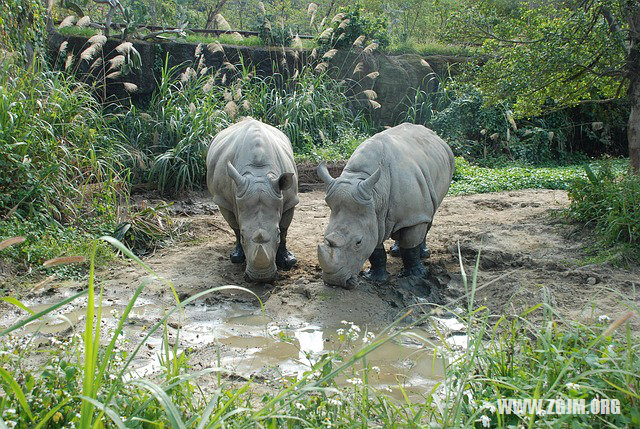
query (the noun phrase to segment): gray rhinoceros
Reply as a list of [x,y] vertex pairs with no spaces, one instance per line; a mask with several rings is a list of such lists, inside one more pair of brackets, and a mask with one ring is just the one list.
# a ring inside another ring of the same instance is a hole
[[293,216],[295,206],[299,201],[297,194],[297,172],[291,144],[285,134],[273,127],[251,118],[247,118],[218,133],[209,147],[206,163],[207,167],[207,187],[223,216],[235,233],[237,245],[229,257],[234,264],[246,261],[245,275],[251,281],[270,281],[276,276],[277,268],[290,269],[296,262],[296,258],[286,249],[286,235]]
[[401,275],[425,275],[425,269],[420,259],[420,249],[431,226],[436,210],[448,191],[455,168],[454,156],[448,145],[431,130],[423,126],[405,123],[379,133],[364,141],[351,156],[342,173],[337,179],[332,178],[324,165],[318,166],[318,174],[327,186],[326,202],[332,210],[323,243],[318,246],[318,256],[325,283],[351,288],[355,286],[357,275],[368,257],[372,267],[364,276],[376,281],[386,281],[388,277],[386,270],[386,254],[382,243],[390,237],[398,240],[404,268]]

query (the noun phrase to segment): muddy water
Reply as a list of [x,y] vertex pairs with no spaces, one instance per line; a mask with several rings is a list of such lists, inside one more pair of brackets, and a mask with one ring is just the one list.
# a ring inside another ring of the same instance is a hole
[[[242,303],[226,302],[213,305],[202,303],[185,307],[184,314],[170,318],[166,328],[170,346],[177,343],[179,351],[187,350],[193,367],[221,367],[228,373],[247,379],[270,380],[286,377],[299,377],[326,353],[339,351],[345,360],[363,344],[364,326],[358,340],[349,342],[339,335],[352,325],[339,322],[331,326],[322,326],[291,317],[286,322],[277,322],[261,312],[260,308]],[[414,400],[429,392],[443,376],[443,361],[437,357],[428,343],[438,341],[432,329],[415,328],[388,341],[367,356],[367,363],[372,369],[368,374],[369,384],[375,388],[385,390],[399,399],[403,398],[400,387]],[[24,328],[23,334],[44,337],[62,337],[84,330],[86,299],[77,301],[48,317],[30,324]],[[153,325],[164,316],[166,310],[150,301],[140,298],[125,324],[125,348],[133,349],[145,337]],[[134,370],[126,377],[131,378],[154,374],[162,370],[161,358],[163,329],[161,328],[150,337],[134,362]],[[465,346],[464,325],[455,319],[433,318],[438,327],[448,333],[447,340],[451,345]],[[102,309],[103,333],[114,330],[125,306],[115,300],[108,300]],[[361,370],[358,375],[348,372],[337,377],[338,384],[347,384],[349,379],[362,376]],[[7,326],[12,322],[10,314],[0,317],[0,326]],[[48,305],[39,304],[32,307],[37,312]],[[358,363],[356,370],[363,367]]]

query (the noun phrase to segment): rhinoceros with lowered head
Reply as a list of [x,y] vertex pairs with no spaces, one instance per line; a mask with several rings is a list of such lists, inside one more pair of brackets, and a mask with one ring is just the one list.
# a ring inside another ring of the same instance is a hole
[[454,156],[448,145],[431,130],[423,126],[405,123],[379,133],[364,141],[351,156],[340,177],[333,179],[323,164],[318,167],[318,174],[327,186],[326,200],[331,212],[323,243],[318,246],[318,257],[325,283],[350,288],[355,287],[357,276],[368,257],[372,267],[364,275],[373,281],[385,281],[389,278],[386,269],[386,254],[382,243],[390,237],[398,241],[403,264],[401,275],[423,276],[426,271],[420,259],[420,255],[426,235],[431,226],[435,212],[448,191],[455,168]]
[[224,218],[235,233],[236,245],[230,256],[231,262],[238,263],[246,262],[245,276],[252,281],[268,282],[274,279],[278,268],[289,269],[296,263],[295,257],[287,250],[286,243],[287,230],[292,220],[295,205],[299,202],[297,194],[297,172],[291,144],[286,135],[277,129],[252,118],[246,118],[218,133],[209,147],[206,161],[208,189]]

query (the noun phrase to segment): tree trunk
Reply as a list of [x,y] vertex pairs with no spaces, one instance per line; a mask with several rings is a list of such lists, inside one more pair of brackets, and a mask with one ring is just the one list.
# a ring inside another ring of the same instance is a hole
[[640,175],[640,6],[636,2],[629,0],[628,7],[627,21],[629,26],[628,50],[627,65],[627,76],[630,82],[628,92],[628,96],[630,104],[630,114],[628,126],[628,141],[630,162],[633,171],[636,175]]
[[630,115],[628,125],[628,140],[630,163],[635,174],[640,174],[640,76],[636,75],[637,76],[632,76],[628,93],[630,104]]

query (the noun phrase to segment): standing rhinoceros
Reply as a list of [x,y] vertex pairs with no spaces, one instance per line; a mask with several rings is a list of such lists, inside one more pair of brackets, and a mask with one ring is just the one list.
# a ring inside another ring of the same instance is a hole
[[430,227],[436,210],[449,189],[455,166],[454,156],[449,146],[432,131],[424,126],[405,123],[376,134],[362,143],[352,155],[339,178],[333,179],[323,164],[318,167],[318,174],[327,186],[326,201],[331,210],[330,220],[325,232],[324,243],[318,246],[318,257],[325,282],[349,288],[355,286],[356,277],[368,257],[372,267],[365,275],[374,281],[385,281],[388,277],[386,270],[386,254],[382,243],[390,237],[399,241],[404,268],[401,275],[423,275],[426,271],[420,259],[420,248]]
[[207,155],[207,186],[222,214],[236,235],[236,246],[229,257],[233,263],[241,263],[246,260],[245,276],[252,281],[270,281],[276,276],[277,268],[290,269],[296,262],[296,258],[286,249],[286,235],[293,216],[295,206],[299,201],[297,194],[297,172],[289,139],[278,129],[251,118],[246,118],[219,133],[212,142]]

